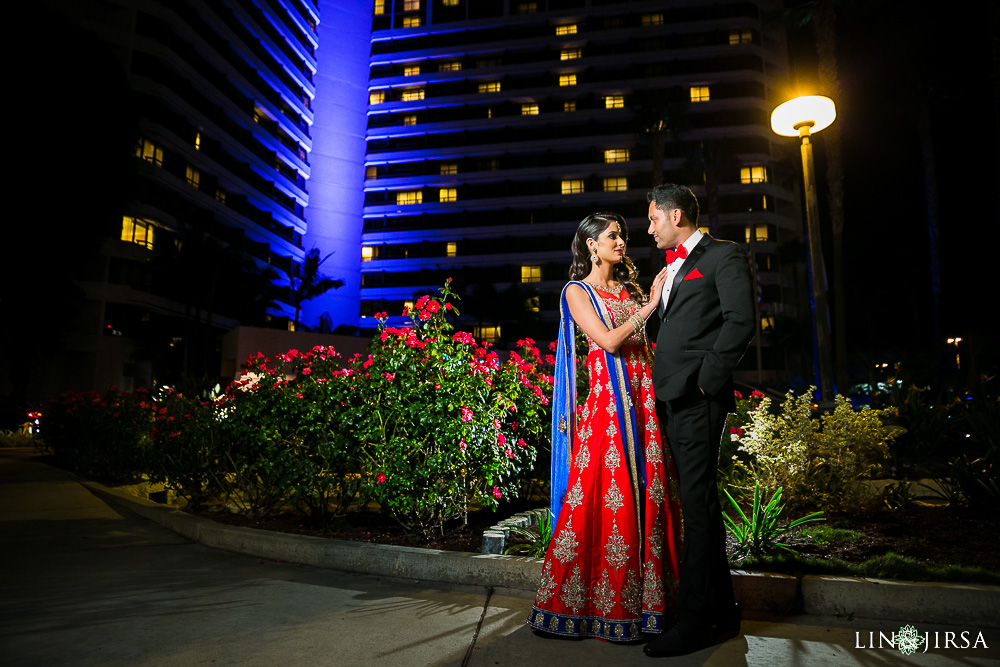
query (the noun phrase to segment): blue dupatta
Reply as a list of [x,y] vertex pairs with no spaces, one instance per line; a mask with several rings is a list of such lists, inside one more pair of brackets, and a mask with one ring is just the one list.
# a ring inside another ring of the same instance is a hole
[[[560,323],[555,365],[551,436],[552,446],[550,512],[553,529],[555,528],[566,493],[573,452],[573,442],[576,432],[576,371],[574,323],[566,299],[566,291],[570,285],[578,285],[587,293],[595,310],[602,322],[610,331],[613,327],[613,321],[604,303],[590,286],[580,281],[571,281],[563,289],[560,300]],[[644,455],[641,445],[636,440],[637,428],[630,386],[624,362],[618,354],[613,354],[604,352],[619,428],[623,442],[623,452],[629,473],[637,517],[642,517],[644,492],[646,485]]]

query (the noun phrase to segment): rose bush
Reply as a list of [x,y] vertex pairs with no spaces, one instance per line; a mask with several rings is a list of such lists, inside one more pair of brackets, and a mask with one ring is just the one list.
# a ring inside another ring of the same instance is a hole
[[345,407],[344,421],[361,445],[359,449],[369,473],[365,477],[368,492],[408,530],[425,535],[441,530],[447,520],[466,516],[471,504],[494,508],[502,498],[517,495],[519,475],[532,467],[539,447],[545,444],[551,379],[532,340],[521,341],[525,357],[513,351],[504,362],[488,343],[479,343],[466,332],[455,332],[445,314],[457,313],[449,280],[440,291],[440,298],[421,297],[407,314],[412,324],[402,327],[387,327],[385,313],[379,314],[380,330],[365,358],[356,358],[345,372],[352,386],[351,401]]
[[[495,508],[501,500],[518,495],[522,477],[531,472],[539,450],[548,447],[549,398],[552,388],[551,370],[532,340],[526,338],[506,359],[468,333],[455,331],[447,316],[457,314],[450,279],[435,298],[424,296],[403,313],[410,318],[407,326],[389,327],[385,313],[378,314],[379,331],[366,353],[345,361],[331,348],[319,347],[303,352],[292,350],[271,360],[259,354],[246,360],[246,373],[214,401],[163,390],[155,403],[147,393],[95,395],[65,397],[47,409],[45,428],[65,461],[84,472],[112,471],[120,478],[147,476],[167,483],[195,506],[215,500],[241,508],[249,517],[261,518],[280,506],[291,506],[318,525],[360,503],[375,500],[407,530],[426,538],[452,519],[466,518],[471,506]],[[95,455],[112,443],[116,460]]]

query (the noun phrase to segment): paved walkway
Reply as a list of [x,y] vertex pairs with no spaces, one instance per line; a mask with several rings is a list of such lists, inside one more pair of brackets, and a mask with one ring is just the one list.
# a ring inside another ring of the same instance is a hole
[[954,633],[958,647],[964,630],[975,643],[978,629],[970,627],[919,625],[919,632],[930,632],[931,650],[906,657],[894,648],[859,648],[904,626],[905,620],[874,621],[813,616],[773,619],[756,616],[744,621],[742,637],[685,658],[655,661],[644,657],[639,646],[619,646],[592,640],[576,641],[542,639],[522,625],[532,602],[530,593],[360,575],[262,559],[204,547],[96,497],[68,473],[37,462],[30,450],[0,450],[0,665],[333,665],[340,666],[407,665],[548,666],[671,665],[1000,665],[1000,630],[982,630],[988,648],[944,648],[946,632]]

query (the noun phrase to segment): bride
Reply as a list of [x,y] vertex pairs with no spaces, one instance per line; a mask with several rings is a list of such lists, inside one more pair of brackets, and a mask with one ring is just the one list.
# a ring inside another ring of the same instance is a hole
[[[665,269],[655,276],[648,301],[635,281],[637,272],[625,253],[628,234],[625,219],[615,213],[592,213],[580,223],[572,245],[573,262],[562,298],[553,405],[552,450],[552,537],[528,626],[560,636],[597,637],[612,641],[629,641],[664,630],[664,615],[675,607],[678,577],[681,522],[675,471],[661,440],[652,385],[652,359],[647,346],[644,322],[656,309],[666,276]],[[586,361],[590,391],[581,408],[575,399],[575,327],[581,329],[589,346]]]

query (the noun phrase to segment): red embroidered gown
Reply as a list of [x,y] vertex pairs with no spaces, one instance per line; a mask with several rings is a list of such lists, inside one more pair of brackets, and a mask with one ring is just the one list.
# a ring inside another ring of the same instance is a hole
[[[643,632],[657,633],[663,630],[664,615],[676,607],[681,531],[679,495],[669,449],[661,441],[652,383],[652,364],[643,330],[627,339],[619,350],[628,376],[637,430],[633,437],[645,453],[645,489],[632,482],[640,477],[629,469],[619,425],[605,353],[590,337],[587,364],[591,388],[582,409],[578,407],[578,420],[566,495],[543,566],[538,593],[527,623],[538,630],[565,636],[592,636],[614,641],[628,641],[639,638]],[[617,297],[597,289],[617,328],[641,307],[623,290]]]

